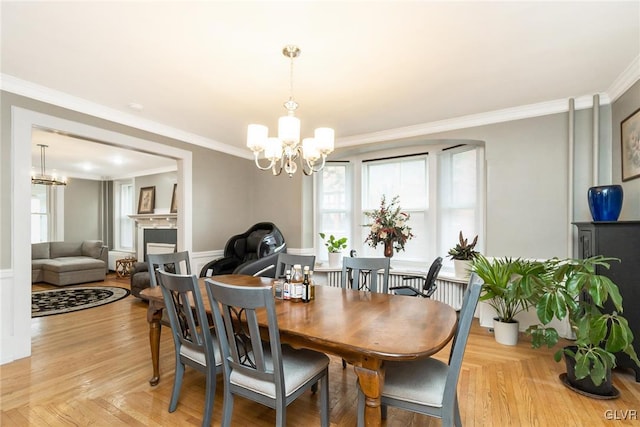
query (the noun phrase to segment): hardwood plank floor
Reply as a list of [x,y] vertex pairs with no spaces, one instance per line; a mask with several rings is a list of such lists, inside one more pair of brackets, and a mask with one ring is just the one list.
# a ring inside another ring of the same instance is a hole
[[[161,383],[153,388],[148,383],[151,373],[145,303],[131,296],[104,306],[67,314],[32,319],[32,356],[0,367],[1,411],[0,426],[200,426],[204,403],[204,375],[187,367],[177,411],[168,413],[173,377],[174,354],[172,339],[166,328],[161,336]],[[458,388],[462,419],[465,426],[614,426],[639,425],[640,388],[631,371],[614,371],[614,385],[620,390],[621,398],[614,400],[595,400],[576,394],[562,385],[558,378],[565,368],[552,360],[555,349],[531,350],[529,338],[523,336],[516,347],[497,345],[489,331],[479,326],[476,322],[473,326],[464,360]],[[330,369],[330,418],[332,426],[354,426],[356,422],[356,402],[355,375],[352,367],[342,370],[340,358],[333,357]],[[237,397],[234,412],[234,426],[271,426],[276,422],[273,410]],[[288,426],[319,426],[318,396],[307,393],[288,408]],[[389,407],[386,426],[441,426],[439,420]],[[222,383],[219,379],[212,425],[219,425],[222,406]],[[129,287],[128,279],[117,279],[110,274],[106,281],[91,284]],[[445,349],[435,357],[446,360],[449,348]],[[45,284],[36,284],[33,289],[55,288]]]

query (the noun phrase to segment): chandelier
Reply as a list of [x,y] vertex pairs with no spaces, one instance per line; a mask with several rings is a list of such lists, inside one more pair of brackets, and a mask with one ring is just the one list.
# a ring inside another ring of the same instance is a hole
[[63,177],[62,180],[58,180],[55,174],[50,176],[45,174],[46,165],[45,154],[45,149],[49,146],[41,144],[37,144],[40,148],[41,166],[41,171],[40,175],[32,174],[31,179],[32,184],[49,185],[57,186],[58,185],[67,185],[66,178]]
[[[278,123],[278,137],[268,137],[268,127],[258,124],[249,124],[247,134],[247,147],[253,151],[256,165],[261,170],[272,170],[273,175],[280,175],[283,170],[291,177],[295,174],[298,168],[296,162],[299,162],[304,175],[310,175],[314,172],[319,172],[324,167],[327,155],[334,150],[334,130],[330,128],[319,128],[315,130],[314,137],[304,138],[300,145],[300,120],[295,115],[295,111],[298,107],[298,103],[293,99],[293,60],[301,54],[300,49],[294,45],[288,45],[283,48],[282,54],[290,59],[290,97],[283,105],[287,111],[287,115],[279,118]],[[259,160],[260,152],[270,163],[266,166],[261,166]]]

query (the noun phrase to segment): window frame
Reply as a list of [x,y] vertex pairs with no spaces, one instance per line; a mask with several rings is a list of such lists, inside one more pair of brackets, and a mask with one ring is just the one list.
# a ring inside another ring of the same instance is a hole
[[[353,200],[353,178],[352,163],[349,161],[327,161],[324,167],[339,166],[345,167],[345,192],[346,206],[342,209],[323,209],[320,202],[323,186],[322,179],[317,179],[318,175],[322,176],[322,170],[314,175],[313,186],[315,207],[314,211],[314,230],[315,254],[318,262],[328,262],[328,252],[324,244],[324,240],[318,234],[326,231],[323,227],[321,219],[324,213],[345,213],[347,218],[353,217],[353,205],[349,202]],[[353,227],[349,225],[344,235],[336,236],[336,238],[347,237],[347,244],[350,248],[353,241]]]
[[[131,188],[130,201],[131,210],[135,208],[135,181],[131,179],[129,180],[118,180],[114,181],[114,221],[114,250],[127,252],[131,252],[135,251],[136,239],[136,230],[135,221],[127,216],[135,213],[134,209],[130,213],[122,212],[122,187],[126,186]],[[123,221],[131,223],[131,247],[123,246],[121,232]]]
[[[32,225],[34,215],[45,218],[47,229],[43,240],[35,242],[33,238],[33,229],[30,237],[31,243],[37,243],[51,241],[64,241],[64,186],[45,186],[45,213],[34,213],[30,208],[30,219]],[[39,184],[32,184],[32,189],[31,198],[33,198],[33,190],[35,185],[43,186]],[[39,238],[42,240],[43,236],[41,232]]]
[[[416,259],[399,260],[397,255],[391,261],[396,268],[415,269],[425,270],[437,255],[445,260],[442,273],[453,275],[453,264],[446,255],[449,248],[443,249],[442,213],[440,206],[441,159],[442,153],[453,154],[476,149],[476,170],[475,229],[479,237],[477,248],[480,252],[484,252],[484,237],[486,226],[486,192],[485,151],[483,143],[462,143],[448,144],[432,144],[426,153],[422,144],[419,149],[409,147],[377,152],[378,156],[373,156],[370,152],[365,155],[355,155],[348,158],[349,167],[347,181],[351,181],[351,186],[348,190],[351,198],[351,235],[355,236],[348,241],[348,250],[354,249],[361,255],[365,247],[364,238],[358,239],[362,230],[363,206],[363,168],[363,164],[379,160],[427,156],[427,175],[428,205],[425,212],[428,234],[435,237],[428,239],[426,256]],[[325,246],[317,234],[322,231],[318,218],[322,209],[320,197],[322,186],[317,175],[314,173],[314,202],[317,206],[314,210],[314,232],[316,245],[314,251],[320,263],[327,257]],[[412,210],[405,208],[401,198],[400,203],[403,210],[411,214]]]

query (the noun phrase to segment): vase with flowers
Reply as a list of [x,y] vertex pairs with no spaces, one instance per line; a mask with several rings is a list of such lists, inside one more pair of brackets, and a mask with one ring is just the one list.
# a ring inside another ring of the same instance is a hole
[[399,204],[399,196],[394,196],[388,205],[384,194],[381,199],[380,208],[371,212],[364,213],[372,221],[364,226],[369,227],[369,233],[364,242],[375,249],[378,244],[384,244],[384,255],[392,258],[394,247],[396,251],[403,250],[407,241],[414,237],[411,228],[407,223],[411,215],[401,211]]

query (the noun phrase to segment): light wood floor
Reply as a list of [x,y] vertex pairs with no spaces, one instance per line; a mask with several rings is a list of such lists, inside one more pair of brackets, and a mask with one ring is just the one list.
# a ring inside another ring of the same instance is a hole
[[[164,329],[161,345],[161,383],[153,388],[147,383],[151,373],[145,303],[131,296],[123,300],[93,309],[32,320],[32,356],[0,367],[1,409],[0,426],[200,426],[204,402],[204,375],[187,367],[178,408],[173,414],[167,411],[173,379],[174,350],[169,330]],[[565,369],[553,361],[552,350],[532,350],[527,336],[515,347],[506,347],[495,343],[491,334],[476,323],[473,327],[466,353],[458,389],[463,424],[469,426],[618,426],[640,425],[640,388],[630,371],[615,371],[613,384],[622,392],[618,400],[594,400],[577,394],[564,387],[557,378]],[[342,369],[340,359],[333,357],[330,369],[330,420],[332,426],[354,426],[356,394],[353,368]],[[234,426],[272,426],[275,421],[274,411],[237,397],[234,413]],[[318,396],[308,393],[288,408],[288,426],[319,426]],[[440,420],[390,408],[386,426],[441,426]],[[222,405],[222,384],[219,379],[212,425],[219,425]],[[129,288],[128,280],[111,277],[104,284]],[[447,358],[448,348],[435,357]],[[36,285],[33,289],[46,289],[49,285]],[[635,420],[621,419],[634,414]]]

